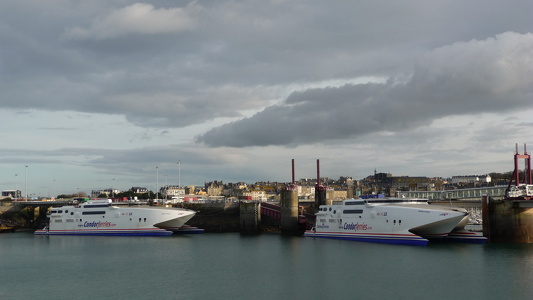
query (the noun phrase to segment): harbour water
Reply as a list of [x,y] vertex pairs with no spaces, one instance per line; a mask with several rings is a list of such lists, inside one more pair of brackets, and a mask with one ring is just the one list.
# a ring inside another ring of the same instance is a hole
[[0,234],[0,299],[268,299],[531,299],[533,295],[533,244],[431,244],[425,247],[391,245],[285,236],[275,233],[247,236],[234,233],[163,237],[110,237],[38,236],[23,232]]

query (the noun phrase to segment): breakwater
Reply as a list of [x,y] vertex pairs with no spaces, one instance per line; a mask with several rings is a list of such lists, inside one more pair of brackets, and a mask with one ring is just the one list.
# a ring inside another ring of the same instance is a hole
[[230,232],[240,232],[239,216],[240,218],[239,203],[215,203],[213,204],[180,204],[176,206],[197,211],[197,214],[187,222],[188,225],[204,229],[207,232],[215,233]]
[[241,209],[239,203],[216,203],[212,204],[179,204],[175,206],[177,207],[190,209],[198,212],[192,219],[187,222],[188,225],[204,229],[208,233],[228,233],[233,232],[252,233],[280,231],[281,229],[279,220],[266,216],[261,216],[261,221],[259,222],[257,230],[253,232],[248,231],[243,228],[241,222]]

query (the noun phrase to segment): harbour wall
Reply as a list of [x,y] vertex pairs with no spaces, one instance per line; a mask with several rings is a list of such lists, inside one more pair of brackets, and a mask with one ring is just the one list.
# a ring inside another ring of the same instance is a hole
[[[197,211],[197,213],[192,219],[187,222],[188,225],[204,229],[208,233],[239,232],[245,234],[256,234],[262,232],[269,232],[282,231],[281,220],[276,218],[260,214],[261,203],[253,201],[242,201],[238,203],[232,203],[226,204],[222,203],[206,204],[181,204],[177,207],[185,208]],[[296,217],[295,222],[299,220]],[[288,231],[289,234],[294,231]]]
[[533,204],[531,200],[514,200],[510,199],[500,200],[495,200],[487,198],[483,200],[483,230],[484,234],[489,240],[489,242],[504,243],[533,243]]
[[244,201],[240,203],[239,216],[239,222],[241,234],[242,233],[256,234],[261,232],[261,224],[260,203],[253,201]]
[[215,233],[230,232],[240,232],[240,212],[239,203],[215,203],[213,204],[185,204],[178,206],[180,207],[190,209],[196,211],[197,213],[194,217],[187,222],[188,225],[204,229],[207,232]]
[[298,218],[299,214],[298,205],[298,190],[293,186],[293,187],[282,190],[281,195],[280,207],[281,211],[281,227],[282,233],[289,234],[294,234],[298,232]]

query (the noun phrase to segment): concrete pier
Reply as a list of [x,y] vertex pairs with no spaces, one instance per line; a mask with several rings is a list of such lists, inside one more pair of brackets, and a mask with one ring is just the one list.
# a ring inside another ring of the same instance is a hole
[[315,206],[318,211],[319,206],[321,205],[325,205],[327,204],[326,199],[327,199],[327,195],[326,191],[327,191],[325,187],[321,185],[317,185],[315,188]]
[[256,234],[261,232],[261,224],[260,203],[253,201],[240,201],[240,213],[239,217],[240,225],[240,232],[244,234]]
[[[527,152],[525,144],[523,154],[518,153],[518,144],[517,143],[514,158],[514,169],[512,178],[506,190],[506,197],[502,200],[495,200],[486,196],[482,197],[483,209],[483,226],[484,234],[489,240],[489,242],[526,243],[533,243],[533,176],[531,162],[531,157]],[[525,160],[525,169],[522,179],[520,175],[519,162],[520,158]]]
[[281,230],[283,234],[298,234],[299,230],[298,218],[299,214],[298,205],[298,191],[296,186],[292,185],[282,190],[281,193],[280,205],[281,209]]
[[502,200],[493,200],[488,197],[483,199],[483,228],[484,236],[488,238],[489,242],[504,243],[533,243],[533,201],[529,200],[512,200],[508,199]]

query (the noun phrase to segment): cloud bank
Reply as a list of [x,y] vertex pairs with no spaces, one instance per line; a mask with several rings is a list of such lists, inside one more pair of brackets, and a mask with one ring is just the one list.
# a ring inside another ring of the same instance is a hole
[[515,143],[531,143],[532,85],[532,0],[501,1],[497,0],[441,1],[409,0],[384,4],[380,1],[256,0],[228,1],[110,0],[0,1],[0,128],[2,163],[0,187],[10,189],[18,185],[29,164],[28,185],[46,191],[52,183],[67,188],[108,187],[111,182],[155,187],[156,167],[169,178],[176,178],[176,161],[181,159],[184,182],[201,183],[208,180],[243,181],[289,179],[288,162],[295,157],[302,176],[314,176],[314,159],[321,158],[325,176],[365,176],[376,170],[409,175],[455,175],[509,170]]
[[451,45],[438,48],[425,54],[415,63],[411,77],[404,82],[391,78],[386,83],[350,84],[339,87],[331,87],[294,92],[281,104],[269,107],[250,117],[214,128],[196,138],[197,142],[201,142],[211,146],[226,146],[235,147],[306,144],[324,142],[337,139],[351,139],[378,132],[397,132],[430,124],[433,120],[449,116],[464,115],[476,115],[480,113],[514,111],[532,107],[533,79],[530,75],[533,68],[533,34],[522,34],[511,32],[506,32],[489,39],[455,43]]

